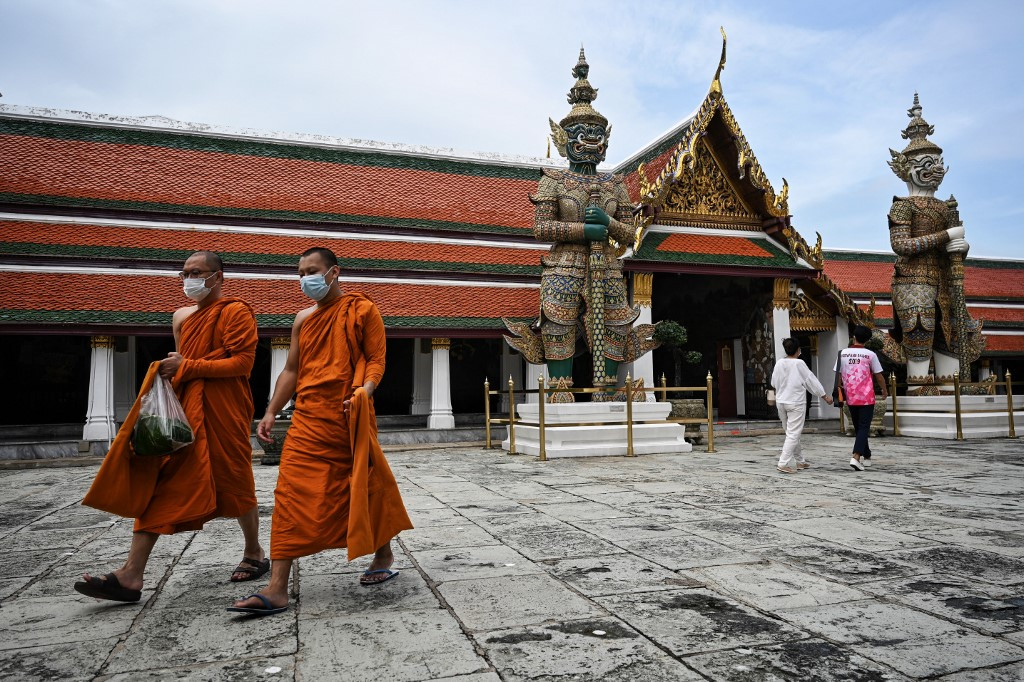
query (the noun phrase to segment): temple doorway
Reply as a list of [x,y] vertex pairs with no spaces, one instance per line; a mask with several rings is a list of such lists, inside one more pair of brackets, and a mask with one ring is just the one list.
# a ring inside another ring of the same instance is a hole
[[733,339],[717,341],[716,351],[718,368],[717,377],[718,405],[718,415],[719,419],[735,418],[737,414],[736,375],[735,359],[733,355]]

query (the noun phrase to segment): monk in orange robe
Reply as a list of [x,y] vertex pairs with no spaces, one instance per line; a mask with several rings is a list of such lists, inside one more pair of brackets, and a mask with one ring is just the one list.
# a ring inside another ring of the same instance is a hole
[[[151,365],[137,400],[108,452],[83,504],[136,520],[128,559],[123,566],[102,578],[87,575],[74,588],[86,595],[119,601],[138,601],[149,556],[160,535],[201,529],[205,523],[216,517],[237,517],[245,539],[242,562],[231,575],[232,581],[251,580],[266,573],[270,565],[258,538],[258,513],[251,459],[250,426],[254,408],[248,381],[253,365],[257,343],[256,321],[251,307],[240,299],[223,296],[223,264],[218,254],[202,251],[190,255],[181,274],[185,293],[197,304],[176,310],[171,321],[178,351]],[[132,432],[139,413],[141,399],[159,374],[172,382],[194,434],[194,443],[165,457],[137,457],[131,445]]]
[[289,355],[256,435],[267,442],[277,414],[295,393],[296,397],[292,422],[282,449],[271,529],[271,581],[260,593],[238,601],[227,610],[260,615],[279,613],[287,608],[289,574],[294,559],[329,549],[347,547],[348,560],[373,552],[373,560],[359,580],[364,585],[379,584],[396,576],[390,542],[400,531],[412,528],[393,475],[379,446],[371,397],[384,372],[386,343],[384,323],[374,303],[360,293],[343,293],[338,282],[340,272],[335,254],[327,249],[315,248],[305,252],[298,263],[302,289],[317,305],[299,312],[293,325]]

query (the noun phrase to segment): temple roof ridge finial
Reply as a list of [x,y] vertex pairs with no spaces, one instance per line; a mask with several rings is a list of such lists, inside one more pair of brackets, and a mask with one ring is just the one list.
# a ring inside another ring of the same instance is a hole
[[725,67],[726,63],[727,51],[726,53],[727,39],[726,34],[724,30],[724,26],[720,26],[720,30],[723,42],[719,64],[716,70],[710,89],[712,93],[722,94],[722,90],[720,80],[720,76]]
[[907,115],[911,120],[907,127],[900,133],[903,139],[910,140],[907,146],[901,153],[906,156],[921,154],[942,154],[942,149],[926,137],[934,133],[934,126],[928,123],[922,116],[923,109],[921,105],[919,95],[915,91],[912,106],[907,111]]
[[571,112],[559,123],[563,127],[579,122],[594,123],[607,128],[607,119],[593,108],[591,104],[597,97],[599,91],[588,82],[589,66],[586,60],[583,46],[581,45],[578,61],[571,72],[576,81],[567,94],[567,101],[572,107]]

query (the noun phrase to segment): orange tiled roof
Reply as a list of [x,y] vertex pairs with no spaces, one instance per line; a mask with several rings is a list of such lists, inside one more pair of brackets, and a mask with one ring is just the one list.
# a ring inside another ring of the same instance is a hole
[[[845,252],[826,252],[824,269],[826,274],[849,294],[890,296],[895,257],[884,254]],[[989,298],[1024,299],[1024,263],[1009,261],[996,261],[977,259],[968,259],[965,265],[965,293],[970,298]]]
[[637,261],[649,261],[675,263],[717,264],[731,266],[765,267],[813,270],[799,264],[789,253],[768,240],[741,236],[708,235],[697,232],[676,233],[656,232],[647,235],[633,259]]
[[536,189],[541,170],[527,166],[430,158],[371,150],[336,149],[249,139],[227,139],[195,133],[109,128],[79,123],[31,121],[0,116],[0,156],[5,162],[0,180],[0,200],[21,203],[264,218],[313,220],[398,227],[520,233],[531,229],[533,210],[527,196]]
[[[985,329],[1005,327],[1024,327],[1024,309],[1018,308],[984,307],[968,306],[972,318],[985,321]],[[893,307],[888,304],[876,304],[874,311],[874,318],[878,321],[888,323],[893,319]],[[870,306],[866,304],[859,304],[862,310],[867,311]]]
[[[145,314],[165,315],[168,323],[173,310],[189,303],[182,293],[178,279],[164,276],[94,273],[0,272],[0,283],[5,293],[5,301],[0,307],[0,323],[29,320],[23,313],[35,313],[35,319],[84,323],[155,323],[143,321],[160,319]],[[376,302],[389,327],[398,326],[428,328],[455,326],[502,328],[500,317],[533,318],[539,310],[539,289],[525,287],[451,286],[408,283],[342,282],[345,289],[365,293]],[[252,305],[261,321],[275,327],[289,327],[292,315],[311,304],[299,289],[297,279],[245,279],[228,277],[224,289],[225,294],[242,298]]]
[[1002,334],[998,335],[986,335],[986,353],[1024,354],[1024,335],[1008,334]]
[[539,274],[541,251],[535,249],[435,242],[413,242],[282,235],[266,233],[255,229],[248,232],[181,229],[157,229],[128,225],[106,225],[0,220],[0,254],[41,254],[52,256],[96,258],[109,262],[124,260],[162,260],[177,262],[195,250],[211,250],[220,253],[227,263],[282,265],[294,266],[300,253],[314,246],[331,248],[341,259],[343,269],[431,270],[438,271],[473,271],[518,274]]

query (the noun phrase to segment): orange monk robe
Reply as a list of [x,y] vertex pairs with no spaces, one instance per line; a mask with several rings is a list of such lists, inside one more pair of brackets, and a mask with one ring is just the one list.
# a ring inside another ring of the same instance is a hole
[[[373,402],[360,387],[367,381],[379,383],[384,373],[386,344],[384,325],[376,306],[362,294],[350,293],[318,309],[303,321],[298,337],[299,364],[294,415],[282,450],[271,530],[271,559],[293,559],[331,548],[348,547],[348,560],[374,552],[403,530],[412,528],[394,477],[378,443]],[[344,413],[343,401],[352,398],[349,415]]]
[[134,529],[166,534],[199,529],[213,517],[239,517],[256,505],[250,438],[253,405],[248,380],[253,364],[257,342],[256,321],[250,306],[239,299],[224,298],[188,316],[181,324],[179,351],[184,359],[172,382],[196,438],[192,444],[166,457],[136,457],[131,445],[131,433],[137,419],[142,397],[155,379],[159,363],[152,363],[133,407],[115,439],[82,504],[137,520]]

